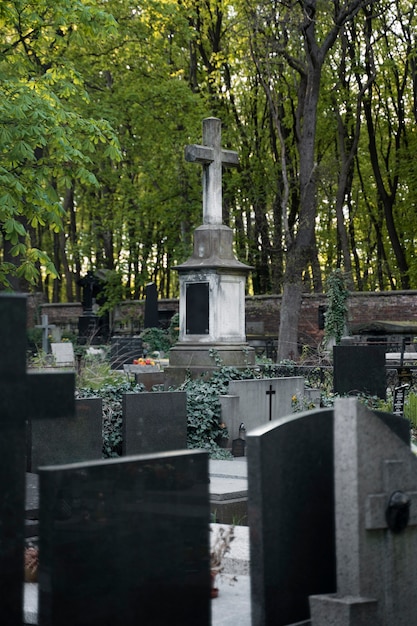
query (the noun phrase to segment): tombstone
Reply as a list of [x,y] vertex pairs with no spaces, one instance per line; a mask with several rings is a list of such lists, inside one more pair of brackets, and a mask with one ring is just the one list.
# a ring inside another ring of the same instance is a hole
[[61,464],[101,459],[103,443],[102,430],[102,398],[75,399],[75,415],[61,414],[58,406],[54,418],[43,418],[31,419],[31,412],[28,413],[27,446],[27,472],[37,472],[41,465]]
[[206,453],[199,451],[178,452],[42,468],[40,472],[40,497],[42,502],[40,524],[39,613],[41,626],[96,626],[101,623],[116,626],[166,626],[167,622],[184,626],[210,626],[208,459]]
[[336,572],[334,536],[333,453],[333,412],[329,409],[308,411],[285,417],[248,432],[247,437],[248,477],[248,520],[250,529],[251,563],[252,626],[285,626],[309,619],[309,595],[332,592],[336,590]]
[[122,434],[123,440],[123,455],[144,454],[156,452],[185,449],[187,445],[187,431],[186,392],[177,391],[171,392],[162,391],[149,393],[124,393],[122,402],[123,408]]
[[44,387],[39,379],[26,374],[26,296],[18,294],[0,294],[0,344],[2,348],[0,355],[0,491],[2,495],[0,499],[0,589],[2,600],[1,621],[5,624],[21,625],[23,617],[22,613],[23,565],[25,502],[25,425],[27,413],[29,409],[34,417],[43,416],[53,417],[57,407],[61,404],[64,411],[74,411],[74,375],[62,378],[63,374],[50,374],[48,388]]
[[239,437],[239,428],[242,422],[247,431],[280,417],[289,415],[293,412],[292,405],[294,396],[301,399],[304,394],[304,377],[288,377],[284,378],[243,380],[229,381],[228,394],[220,397],[222,421],[226,424],[231,441]]
[[42,350],[46,355],[49,351],[49,331],[55,328],[55,325],[50,325],[48,322],[48,315],[42,313],[41,320],[41,325],[37,325],[34,327],[42,329]]
[[82,300],[83,314],[79,317],[78,324],[79,343],[99,343],[102,341],[107,341],[109,333],[109,321],[108,314],[99,317],[97,314],[98,307],[105,302],[102,292],[102,281],[93,271],[89,270],[84,277],[78,280],[78,284],[83,288]]
[[54,364],[59,367],[74,367],[75,363],[74,347],[71,342],[64,342],[60,343],[51,343],[51,350],[54,357]]
[[352,394],[363,393],[385,399],[386,397],[386,382],[385,359],[386,347],[379,345],[357,346],[343,345],[333,346],[334,384],[334,391],[339,394]]
[[111,337],[110,362],[111,369],[117,370],[122,369],[124,365],[133,364],[133,360],[143,356],[143,350],[142,339],[137,336],[131,337]]
[[146,295],[145,303],[144,328],[159,327],[158,311],[158,307],[157,290],[155,283],[149,283],[145,288],[145,297]]
[[188,260],[174,268],[179,274],[180,297],[179,306],[179,340],[169,353],[169,367],[165,369],[170,384],[182,383],[188,373],[194,377],[218,367],[211,354],[213,349],[217,352],[222,364],[239,367],[253,365],[255,361],[254,349],[247,344],[245,332],[245,289],[246,277],[251,267],[237,260],[233,250],[233,231],[222,223],[222,167],[238,167],[239,159],[236,152],[221,147],[221,121],[216,118],[206,118],[203,122],[203,145],[192,144],[185,148],[186,161],[203,165],[203,224],[194,231],[193,254]]
[[[417,567],[417,458],[412,452],[408,441],[394,433],[379,417],[352,398],[336,400],[334,427],[336,549],[337,561],[337,594],[310,597],[312,626],[364,626],[417,626],[417,613],[415,603],[415,574]],[[407,421],[394,417],[399,423]]]

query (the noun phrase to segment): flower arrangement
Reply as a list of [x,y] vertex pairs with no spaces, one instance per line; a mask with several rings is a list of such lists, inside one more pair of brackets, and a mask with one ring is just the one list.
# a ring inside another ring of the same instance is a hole
[[146,366],[146,365],[150,366],[154,366],[155,365],[155,361],[153,359],[147,358],[139,358],[133,360],[133,364],[136,365]]

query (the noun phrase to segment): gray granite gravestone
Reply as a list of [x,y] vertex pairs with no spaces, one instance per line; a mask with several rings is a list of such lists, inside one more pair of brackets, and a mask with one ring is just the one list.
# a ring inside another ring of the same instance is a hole
[[251,565],[252,626],[283,626],[309,619],[309,595],[322,591],[333,592],[336,587],[336,573],[334,534],[333,453],[333,410],[315,410],[280,419],[249,432],[247,436],[248,478],[248,518],[250,529]]
[[1,620],[4,624],[20,626],[23,619],[22,603],[25,502],[25,421],[29,410],[33,416],[53,417],[58,406],[65,415],[74,411],[74,374],[55,374],[48,378],[49,385],[45,385],[45,378],[31,376],[26,373],[26,349],[27,345],[26,324],[26,297],[22,295],[0,294],[0,491],[1,495],[0,502],[0,592],[2,599]]
[[380,345],[354,346],[348,346],[341,345],[333,347],[334,381],[334,391],[342,395],[347,394],[358,394],[358,392],[377,396],[383,399],[386,399],[386,382],[385,359],[386,346]]
[[123,420],[122,425],[123,447],[123,454],[129,455],[134,454],[143,454],[173,450],[186,449],[187,422],[186,409],[186,392],[175,391],[173,392],[131,393],[123,393]]
[[[335,501],[337,567],[337,594],[310,597],[312,626],[417,626],[415,595],[417,562],[417,459],[408,442],[387,427],[386,423],[355,399],[336,399],[334,411]],[[400,423],[405,420],[395,417]]]
[[41,465],[57,464],[101,459],[103,443],[102,430],[102,398],[75,399],[75,415],[61,415],[58,406],[54,418],[43,418],[31,419],[31,411],[28,412],[27,444],[27,472],[36,472]]
[[124,626],[164,626],[168,623],[184,626],[210,626],[210,616],[208,458],[205,452],[198,451],[184,451],[43,468],[40,469],[40,498],[42,503],[40,519],[39,613],[41,626],[95,626],[99,625]]
[[294,396],[301,401],[304,395],[304,377],[287,377],[285,378],[243,380],[229,381],[228,394],[220,398],[222,420],[227,426],[231,441],[239,437],[239,426],[243,423],[247,431],[274,420],[292,413],[292,404]]

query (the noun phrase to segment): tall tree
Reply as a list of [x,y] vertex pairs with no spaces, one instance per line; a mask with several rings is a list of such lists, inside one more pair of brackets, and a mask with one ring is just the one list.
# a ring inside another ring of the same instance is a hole
[[98,142],[105,142],[114,157],[118,155],[117,140],[106,120],[79,115],[73,102],[87,97],[81,76],[74,64],[67,59],[66,51],[70,41],[75,45],[87,38],[93,40],[98,36],[109,36],[114,31],[115,23],[111,16],[92,3],[88,5],[81,1],[58,0],[52,4],[44,0],[15,1],[0,4],[0,30],[1,34],[0,61],[0,228],[3,245],[3,255],[0,267],[0,284],[17,287],[19,279],[34,284],[39,280],[40,269],[56,277],[57,271],[46,251],[34,245],[33,236],[37,228],[44,228],[59,232],[63,226],[64,211],[62,197],[72,180],[80,180],[87,184],[97,184],[96,179],[89,169],[90,156]]

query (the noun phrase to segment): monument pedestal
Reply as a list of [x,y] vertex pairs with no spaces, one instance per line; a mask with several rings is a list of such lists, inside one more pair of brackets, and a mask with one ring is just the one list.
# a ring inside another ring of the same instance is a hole
[[179,314],[180,322],[179,341],[169,352],[169,367],[165,369],[166,379],[165,386],[182,383],[187,376],[196,377],[202,374],[208,375],[223,365],[243,368],[255,364],[255,351],[246,343],[245,326],[245,285],[247,275],[252,268],[236,259],[233,249],[233,231],[222,223],[222,167],[238,166],[238,153],[221,149],[221,121],[215,118],[209,118],[203,121],[203,145],[194,145],[186,147],[186,160],[203,165],[203,224],[194,231],[193,254],[188,260],[174,268],[178,271],[180,292]]
[[255,365],[255,350],[247,344],[236,345],[228,344],[213,344],[207,345],[186,343],[188,344],[177,344],[170,350],[169,357],[169,366],[164,368],[165,382],[165,388],[180,385],[187,377],[196,378],[202,376],[208,377],[222,366],[226,366],[235,367],[241,369]]

